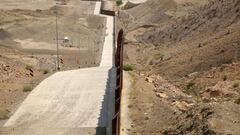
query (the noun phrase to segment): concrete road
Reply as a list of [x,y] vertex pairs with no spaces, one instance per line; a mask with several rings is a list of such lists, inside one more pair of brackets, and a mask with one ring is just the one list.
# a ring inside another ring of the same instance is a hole
[[71,71],[59,72],[46,79],[42,82],[33,90],[20,107],[17,111],[4,126],[16,128],[21,131],[21,135],[38,135],[49,134],[56,135],[56,129],[64,129],[64,132],[60,132],[58,135],[69,135],[67,129],[78,129],[77,131],[79,132],[81,128],[88,128],[93,130],[98,127],[106,127],[108,120],[108,100],[112,95],[113,85],[109,79],[113,73],[111,70],[105,67],[95,67],[93,68],[89,68]]
[[[113,36],[113,18],[107,16],[107,25],[106,34],[100,67],[87,68],[83,69],[60,72],[56,73],[43,81],[31,92],[13,116],[9,119],[0,132],[1,135],[54,135],[82,135],[105,134],[110,134],[111,130],[111,122],[114,103],[115,73],[113,66],[114,61],[113,52],[114,43]],[[94,13],[99,15],[101,3],[97,3]]]

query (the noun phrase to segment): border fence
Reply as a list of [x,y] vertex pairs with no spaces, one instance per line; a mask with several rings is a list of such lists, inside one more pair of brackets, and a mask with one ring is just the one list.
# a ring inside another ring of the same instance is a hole
[[123,81],[123,49],[124,37],[123,30],[121,29],[118,34],[117,41],[117,47],[115,55],[115,59],[116,73],[117,80],[116,82],[115,97],[115,101],[114,99],[115,105],[115,110],[114,115],[112,121],[112,135],[119,135],[120,131],[120,109],[121,97]]

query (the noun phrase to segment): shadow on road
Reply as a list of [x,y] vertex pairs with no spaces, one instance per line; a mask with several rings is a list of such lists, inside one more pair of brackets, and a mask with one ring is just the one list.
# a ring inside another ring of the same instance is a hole
[[102,102],[102,107],[100,113],[100,117],[98,119],[98,127],[96,129],[96,135],[105,135],[111,133],[111,124],[114,107],[114,89],[116,80],[115,79],[115,69],[113,66],[108,72],[108,77],[105,91],[104,98]]

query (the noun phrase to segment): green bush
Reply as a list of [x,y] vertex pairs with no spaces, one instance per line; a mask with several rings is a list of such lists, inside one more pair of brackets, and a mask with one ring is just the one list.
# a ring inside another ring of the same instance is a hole
[[123,70],[126,71],[132,71],[134,69],[133,65],[128,64],[124,64],[126,65],[123,65]]
[[122,0],[116,0],[117,7],[118,6],[119,6],[123,4]]
[[28,92],[32,91],[32,86],[28,85],[26,85],[25,87],[24,85],[23,92]]

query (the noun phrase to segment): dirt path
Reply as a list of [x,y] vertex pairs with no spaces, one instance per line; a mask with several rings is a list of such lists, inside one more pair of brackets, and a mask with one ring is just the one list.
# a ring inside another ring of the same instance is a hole
[[134,83],[134,81],[132,77],[128,72],[124,72],[123,75],[123,87],[122,92],[121,109],[121,117],[120,134],[123,135],[130,135],[129,132],[131,128],[132,124],[132,120],[130,116],[130,110],[132,106],[131,101],[130,103],[131,94],[130,94],[132,90],[132,86]]

